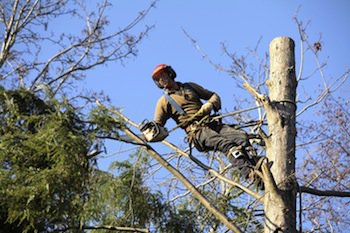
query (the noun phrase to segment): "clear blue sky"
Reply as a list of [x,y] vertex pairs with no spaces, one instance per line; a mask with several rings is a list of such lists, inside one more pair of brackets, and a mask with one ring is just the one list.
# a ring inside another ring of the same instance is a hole
[[[234,106],[233,95],[246,95],[245,91],[237,87],[237,83],[225,73],[215,70],[199,53],[184,33],[183,28],[191,35],[214,62],[229,67],[230,59],[223,54],[221,43],[225,43],[231,52],[235,52],[239,55],[245,55],[249,48],[254,48],[261,37],[258,53],[262,58],[267,51],[270,41],[274,38],[280,36],[287,36],[295,39],[297,70],[299,66],[300,44],[297,26],[292,17],[296,16],[306,23],[310,21],[307,32],[311,42],[317,42],[321,36],[322,48],[320,55],[321,61],[328,61],[328,65],[325,69],[325,76],[336,78],[346,70],[350,68],[349,58],[350,50],[350,0],[318,0],[298,1],[264,0],[242,1],[234,0],[210,1],[180,0],[174,1],[160,0],[145,19],[134,31],[142,30],[146,24],[155,26],[139,46],[139,55],[129,60],[124,64],[115,63],[91,72],[86,82],[86,87],[96,91],[102,90],[111,97],[114,106],[123,108],[123,112],[134,121],[139,122],[146,118],[152,119],[156,101],[162,93],[151,80],[150,76],[153,68],[160,63],[170,64],[178,74],[177,81],[191,81],[196,82],[216,92],[221,96],[224,110],[231,111]],[[147,7],[150,1],[125,1],[113,1],[114,7],[109,10],[111,28],[120,28],[135,17],[139,12]],[[299,87],[298,92],[313,91],[320,82],[320,78],[317,74],[307,87]],[[315,60],[311,56],[307,61],[304,74],[308,75],[315,66]],[[110,146],[109,155],[125,147],[115,143]],[[348,94],[350,85],[348,81],[339,93]],[[113,157],[107,160],[101,160],[100,167],[106,168],[111,159],[117,159]]]

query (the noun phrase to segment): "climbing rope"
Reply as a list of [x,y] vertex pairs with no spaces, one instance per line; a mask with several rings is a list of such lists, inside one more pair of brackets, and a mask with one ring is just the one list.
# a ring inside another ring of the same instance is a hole
[[254,106],[256,107],[252,107],[247,109],[235,111],[228,113],[219,115],[212,118],[212,120],[216,120],[224,118],[230,116],[238,115],[238,114],[250,111],[261,108],[263,106]]
[[[198,123],[208,122],[212,122],[223,119],[223,118],[240,114],[246,112],[261,108],[263,106],[257,106],[253,107],[241,110],[235,111],[229,113],[212,116],[206,115],[208,116],[203,117]],[[195,114],[187,120],[177,125],[169,131],[169,133],[181,127],[191,123],[198,115],[199,114]],[[256,120],[258,121],[252,121],[246,122],[244,126],[240,126],[239,128],[243,128],[252,126],[262,124],[261,120]]]

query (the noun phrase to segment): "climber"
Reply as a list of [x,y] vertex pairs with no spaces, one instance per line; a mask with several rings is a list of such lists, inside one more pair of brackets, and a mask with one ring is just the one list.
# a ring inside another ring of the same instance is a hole
[[[191,82],[182,83],[175,81],[176,73],[171,66],[164,64],[160,64],[153,69],[152,79],[159,88],[164,89],[164,95],[160,97],[156,105],[154,118],[152,123],[156,132],[153,137],[144,132],[150,132],[148,127],[147,131],[145,126],[143,133],[148,141],[162,141],[168,134],[164,127],[168,119],[172,118],[178,126],[185,130],[187,136],[187,140],[194,145],[199,152],[219,151],[226,155],[233,166],[239,170],[241,177],[246,179],[250,177],[257,163],[259,156],[252,156],[251,150],[255,151],[250,142],[250,136],[245,131],[226,124],[221,123],[221,121],[211,121],[211,115],[212,111],[216,112],[221,109],[221,101],[219,95],[195,83]],[[207,101],[203,104],[201,100]]]

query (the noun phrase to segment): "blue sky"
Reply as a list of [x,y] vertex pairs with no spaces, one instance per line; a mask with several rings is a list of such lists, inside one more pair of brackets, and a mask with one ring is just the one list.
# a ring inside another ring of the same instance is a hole
[[[204,86],[218,93],[222,99],[224,111],[231,111],[234,107],[234,99],[236,95],[241,96],[247,95],[246,91],[237,87],[237,82],[226,73],[218,71],[203,58],[182,30],[185,30],[195,39],[211,60],[226,67],[230,66],[230,60],[223,52],[221,43],[225,43],[231,52],[240,55],[246,55],[249,48],[254,48],[259,40],[258,55],[263,58],[272,39],[279,36],[288,36],[295,40],[297,70],[300,64],[300,42],[297,26],[292,17],[296,16],[305,23],[309,22],[307,29],[310,41],[315,42],[321,38],[322,50],[319,56],[320,60],[328,63],[324,70],[326,77],[336,78],[350,68],[349,60],[350,48],[350,0],[311,0],[305,1],[269,0],[265,1],[257,0],[242,1],[234,0],[210,1],[180,0],[176,1],[160,0],[141,24],[136,27],[134,32],[142,30],[146,24],[155,26],[139,46],[139,55],[127,61],[123,64],[117,63],[110,64],[106,67],[100,67],[91,72],[85,82],[86,88],[96,90],[103,90],[111,99],[114,106],[122,108],[124,113],[134,121],[140,122],[144,119],[152,119],[156,101],[162,95],[162,91],[155,86],[150,77],[153,69],[157,64],[164,63],[170,64],[176,71],[178,75],[177,80],[183,82],[192,81]],[[125,1],[113,1],[114,6],[109,11],[111,29],[120,28],[135,17],[138,13],[149,5],[150,1]],[[314,75],[304,86],[300,85],[297,90],[301,93],[312,92],[321,84],[319,75]],[[304,75],[309,75],[315,67],[315,59],[311,56],[307,56]],[[108,152],[112,154],[124,148],[123,144],[112,143]],[[338,93],[348,95],[350,88],[350,84],[348,80]],[[99,167],[106,168],[111,159],[117,159],[113,157],[106,160],[100,160]]]

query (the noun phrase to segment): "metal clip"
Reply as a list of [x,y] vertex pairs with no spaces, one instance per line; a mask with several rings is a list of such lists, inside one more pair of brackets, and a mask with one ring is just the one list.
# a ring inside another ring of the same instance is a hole
[[239,147],[233,147],[229,149],[229,153],[236,159],[237,159],[244,155],[242,151]]

